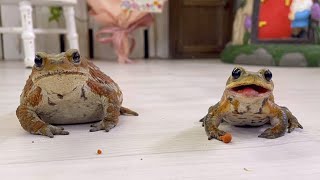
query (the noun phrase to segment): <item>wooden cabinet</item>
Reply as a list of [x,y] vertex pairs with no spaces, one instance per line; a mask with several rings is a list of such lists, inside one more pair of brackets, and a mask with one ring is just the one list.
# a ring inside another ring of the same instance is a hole
[[233,19],[233,8],[234,0],[170,0],[169,10],[170,36],[170,53],[173,58],[208,58],[217,57],[227,43],[231,40],[231,36]]

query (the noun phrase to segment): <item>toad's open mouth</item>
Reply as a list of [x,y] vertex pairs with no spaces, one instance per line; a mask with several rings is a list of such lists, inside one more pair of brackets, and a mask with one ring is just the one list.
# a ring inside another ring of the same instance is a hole
[[252,84],[250,85],[244,85],[232,88],[231,87],[231,91],[233,91],[233,92],[247,96],[256,96],[269,92],[270,90],[263,87],[256,85]]

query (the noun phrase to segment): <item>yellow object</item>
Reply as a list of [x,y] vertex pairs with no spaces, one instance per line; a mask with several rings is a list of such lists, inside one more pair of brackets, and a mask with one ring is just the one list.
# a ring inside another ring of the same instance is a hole
[[154,3],[155,6],[158,6],[160,3],[159,2],[155,0]]
[[290,5],[291,0],[285,0],[285,5],[288,6]]
[[265,21],[259,21],[259,28],[263,27],[267,25],[267,22]]
[[288,16],[289,20],[293,21],[294,19],[294,15],[291,11]]
[[262,4],[263,2],[264,4],[265,0],[260,0]]

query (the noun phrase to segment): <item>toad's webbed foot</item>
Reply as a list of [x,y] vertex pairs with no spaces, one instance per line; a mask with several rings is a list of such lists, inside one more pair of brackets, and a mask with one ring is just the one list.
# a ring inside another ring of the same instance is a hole
[[285,111],[283,109],[279,108],[280,109],[275,109],[277,110],[277,114],[272,118],[271,117],[271,121],[272,127],[267,129],[260,135],[258,137],[262,138],[273,139],[280,137],[284,135],[287,129],[288,125],[288,118]]
[[303,129],[302,125],[300,124],[296,118],[290,118],[288,121],[288,133],[291,133],[294,129],[299,128]]
[[208,140],[210,140],[214,138],[215,139],[222,141],[222,138],[220,138],[226,134],[227,133],[223,131],[216,128],[212,130],[207,133],[208,137]]
[[101,121],[92,125],[93,128],[90,129],[90,132],[93,132],[101,130],[106,130],[104,131],[108,132],[117,125],[117,124],[119,120],[120,110],[119,106],[116,106],[110,103],[106,111],[108,112],[105,118]]
[[287,107],[281,107],[282,109],[285,113],[288,119],[288,133],[291,133],[295,128],[299,128],[303,129],[302,125],[298,122],[297,118],[293,115]]
[[104,131],[108,132],[113,128],[115,127],[117,123],[114,121],[105,121],[103,120],[101,121],[91,125],[91,127],[94,127],[90,129],[90,132],[100,131],[101,130],[106,130]]
[[51,125],[46,125],[42,127],[36,132],[32,134],[36,134],[51,137],[49,138],[53,138],[55,134],[56,135],[69,135],[69,132],[64,130],[64,128],[63,127],[59,127]]
[[204,122],[207,117],[207,115],[205,116],[201,119],[200,118],[199,122],[202,122],[202,126],[203,128],[205,123]]
[[279,124],[271,128],[266,129],[262,134],[257,137],[263,138],[272,139],[274,139],[280,137],[284,135],[286,131],[286,126],[283,125],[283,124]]

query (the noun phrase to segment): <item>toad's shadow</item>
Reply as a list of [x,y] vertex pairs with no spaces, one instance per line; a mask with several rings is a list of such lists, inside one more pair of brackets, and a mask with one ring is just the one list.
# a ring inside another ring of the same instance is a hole
[[271,125],[267,125],[256,127],[250,127],[252,126],[244,127],[236,127],[226,123],[222,123],[218,128],[222,130],[231,133],[233,137],[232,142],[228,144],[225,144],[220,141],[213,139],[209,141],[206,134],[204,129],[201,125],[201,123],[194,123],[196,124],[192,127],[183,131],[178,132],[176,135],[162,139],[155,147],[158,152],[177,152],[182,151],[186,152],[191,151],[203,151],[217,149],[221,149],[230,148],[232,147],[228,145],[246,144],[248,143],[253,144],[252,141],[261,141],[261,138],[258,137],[264,130]]

